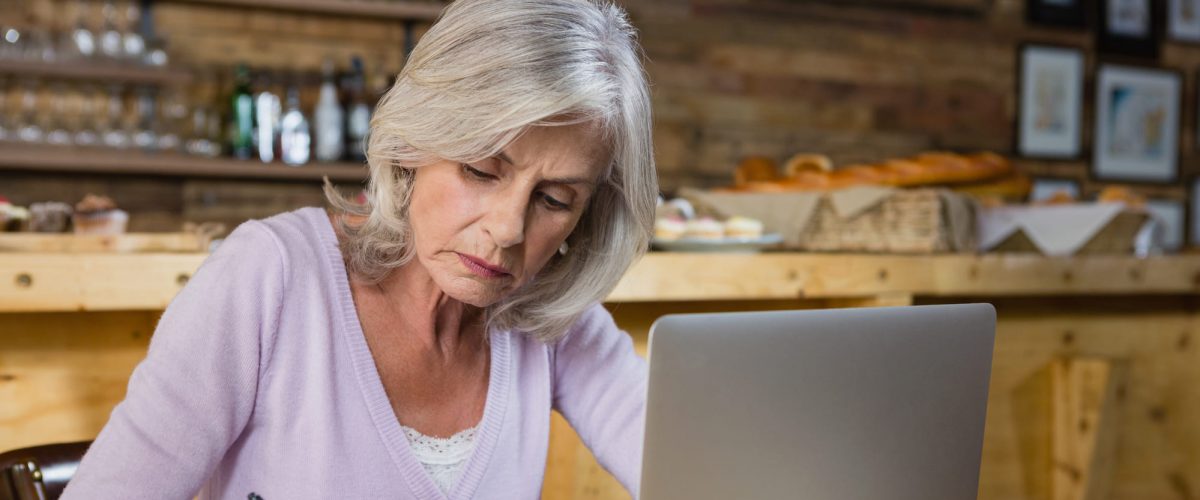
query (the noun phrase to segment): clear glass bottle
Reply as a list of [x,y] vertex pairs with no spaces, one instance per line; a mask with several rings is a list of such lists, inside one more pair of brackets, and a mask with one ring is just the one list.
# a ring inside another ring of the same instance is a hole
[[347,106],[348,114],[346,128],[346,151],[349,159],[356,162],[362,162],[366,161],[365,140],[370,128],[371,110],[365,100],[365,79],[362,58],[354,56],[351,63],[351,73],[348,80],[349,100]]
[[265,163],[269,163],[275,160],[280,131],[280,121],[282,113],[280,96],[271,89],[270,76],[265,72],[259,75],[257,86],[259,91],[255,98],[255,124],[256,128],[255,143],[258,158]]
[[320,88],[319,98],[313,116],[313,123],[316,137],[315,158],[321,162],[334,162],[342,159],[344,152],[344,113],[338,97],[338,91],[335,81],[334,62],[330,59],[325,59],[322,70],[323,82]]
[[285,111],[281,119],[281,132],[280,136],[281,158],[287,165],[298,166],[307,163],[310,157],[311,137],[308,121],[300,109],[299,88],[293,83],[288,87]]

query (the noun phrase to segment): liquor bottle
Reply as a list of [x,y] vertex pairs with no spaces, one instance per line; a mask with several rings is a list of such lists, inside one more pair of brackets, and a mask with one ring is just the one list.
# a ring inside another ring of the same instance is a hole
[[349,89],[349,101],[347,105],[346,148],[349,159],[356,162],[362,162],[366,160],[365,147],[365,139],[369,131],[371,115],[371,111],[365,101],[365,81],[362,58],[354,56],[351,64],[352,68],[348,83]]
[[286,109],[281,119],[281,133],[280,137],[281,151],[281,157],[285,164],[295,166],[302,165],[308,162],[310,155],[311,139],[308,121],[300,109],[300,103],[299,90],[294,82],[287,88]]
[[319,99],[314,112],[313,119],[316,139],[315,155],[318,162],[332,162],[342,159],[344,148],[344,114],[338,98],[338,93],[334,78],[334,68],[332,59],[326,59],[322,68],[323,82],[320,88]]
[[265,72],[259,76],[258,85],[259,92],[255,97],[255,117],[256,133],[254,143],[258,158],[265,163],[271,163],[276,157],[276,148],[280,133],[280,123],[282,111],[280,97],[271,90],[270,78]]
[[235,71],[235,88],[231,99],[230,132],[231,149],[233,156],[239,159],[250,159],[253,155],[253,137],[254,115],[253,98],[251,92],[249,70],[244,64],[239,64]]

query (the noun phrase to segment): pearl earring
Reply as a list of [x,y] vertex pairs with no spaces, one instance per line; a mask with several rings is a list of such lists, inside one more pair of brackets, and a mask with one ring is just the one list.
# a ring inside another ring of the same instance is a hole
[[558,254],[565,256],[569,249],[569,245],[564,241],[560,246],[558,250]]

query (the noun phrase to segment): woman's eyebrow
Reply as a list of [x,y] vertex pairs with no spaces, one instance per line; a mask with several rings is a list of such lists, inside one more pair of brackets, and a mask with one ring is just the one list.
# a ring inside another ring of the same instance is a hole
[[[582,184],[594,188],[596,183],[592,180],[585,177],[565,177],[563,178],[550,178],[544,179],[544,182],[558,184],[564,184],[568,185],[573,184]],[[499,159],[511,165],[516,165],[503,151],[497,153],[494,157]]]

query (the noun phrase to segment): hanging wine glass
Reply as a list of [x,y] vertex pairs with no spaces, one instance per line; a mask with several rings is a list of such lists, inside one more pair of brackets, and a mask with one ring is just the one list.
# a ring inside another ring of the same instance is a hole
[[124,149],[129,147],[130,139],[125,127],[124,118],[124,101],[120,86],[116,85],[109,88],[107,103],[107,112],[103,126],[102,141],[105,146],[117,149]]
[[98,115],[98,111],[101,107],[97,100],[102,98],[94,86],[89,85],[80,89],[79,112],[73,142],[78,146],[94,146],[100,143],[100,136],[98,132],[101,119]]
[[79,0],[76,4],[76,19],[74,28],[72,32],[73,51],[82,58],[87,59],[95,57],[96,53],[96,36],[88,26],[89,2],[85,0]]
[[153,150],[157,148],[158,140],[157,131],[157,123],[156,100],[154,91],[148,87],[137,90],[136,99],[136,124],[132,135],[133,143],[137,148],[145,150]]
[[100,34],[99,41],[100,52],[103,57],[114,61],[122,59],[123,49],[123,36],[118,30],[116,24],[116,9],[113,0],[107,0],[102,8],[104,20],[103,28]]
[[21,59],[24,57],[23,36],[22,29],[14,25],[0,27],[0,58],[7,59]]
[[132,62],[141,62],[145,56],[146,50],[146,42],[141,34],[142,22],[142,15],[141,10],[136,0],[130,0],[126,10],[126,23],[125,30],[123,34],[123,46],[125,59]]
[[43,141],[44,137],[44,131],[39,125],[38,121],[37,84],[36,80],[27,80],[22,91],[21,102],[22,109],[21,113],[20,126],[18,130],[18,139],[23,142],[30,143],[39,143]]
[[60,82],[54,84],[51,90],[50,95],[51,112],[46,120],[48,124],[45,128],[46,132],[45,140],[47,144],[54,145],[67,145],[71,144],[72,134],[68,131],[66,123],[67,119],[67,105],[64,84]]
[[160,111],[160,132],[158,136],[158,149],[165,151],[178,151],[182,145],[182,136],[185,130],[188,117],[188,110],[181,91],[177,88],[171,88],[166,92],[159,107]]

